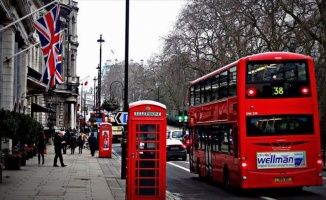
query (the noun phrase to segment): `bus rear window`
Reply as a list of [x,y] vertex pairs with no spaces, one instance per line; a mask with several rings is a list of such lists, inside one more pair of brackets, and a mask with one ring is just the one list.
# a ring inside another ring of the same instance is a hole
[[263,136],[292,135],[314,134],[313,119],[312,115],[282,115],[274,116],[263,116],[247,117],[246,121],[247,131],[247,136]]
[[246,82],[247,98],[273,98],[296,97],[303,97],[310,96],[310,86],[308,76],[308,70],[306,62],[277,62],[273,61],[271,62],[248,62],[247,67],[247,77]]

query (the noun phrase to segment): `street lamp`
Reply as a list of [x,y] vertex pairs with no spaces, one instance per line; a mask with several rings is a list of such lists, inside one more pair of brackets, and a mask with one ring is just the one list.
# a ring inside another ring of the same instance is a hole
[[85,84],[81,83],[80,86],[81,84],[81,89],[80,104],[80,118],[79,116],[80,123],[80,130],[82,130],[82,121],[80,119],[81,119],[82,111],[83,106],[82,108],[83,105],[82,103],[83,89],[83,85]]
[[[98,96],[96,100],[97,100],[96,103],[98,110],[100,107],[100,103],[99,96],[100,98],[99,91],[99,86],[100,86],[98,82],[97,90],[97,94]],[[98,70],[98,79],[97,80],[101,79],[99,77],[101,76],[99,64],[96,69]]]
[[94,101],[93,108],[96,108],[96,90],[95,86],[96,88],[96,83],[97,79],[95,76],[93,80],[94,80]]
[[84,94],[84,129],[86,125],[86,91]]
[[[102,34],[101,33],[100,37],[101,38],[96,41],[100,43],[100,57],[98,69],[99,69],[98,84],[98,107],[99,109],[101,104],[101,68],[102,62],[101,64],[102,56],[102,43],[105,42],[102,38]],[[98,112],[98,116],[100,116],[100,111],[101,113],[100,108],[99,111]]]

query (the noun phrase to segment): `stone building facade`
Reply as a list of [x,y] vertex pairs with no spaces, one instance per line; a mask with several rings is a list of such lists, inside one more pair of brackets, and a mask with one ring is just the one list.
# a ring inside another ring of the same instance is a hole
[[62,67],[62,76],[65,82],[61,84],[56,84],[55,88],[45,92],[47,84],[39,82],[45,67],[44,60],[39,41],[33,22],[42,16],[55,6],[56,1],[48,0],[0,0],[0,99],[0,109],[5,109],[22,113],[29,114],[40,122],[47,129],[78,128],[77,110],[79,79],[76,75],[76,60],[78,44],[77,37],[77,21],[78,11],[77,2],[70,0],[62,0],[58,1],[61,8],[60,12],[61,30],[63,34]]

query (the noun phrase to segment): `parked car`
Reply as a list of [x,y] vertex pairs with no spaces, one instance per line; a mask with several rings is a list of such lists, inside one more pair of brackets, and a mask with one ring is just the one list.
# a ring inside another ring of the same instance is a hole
[[186,133],[185,131],[181,130],[168,130],[167,133],[167,139],[176,139],[181,140],[182,138]]
[[171,158],[177,159],[181,158],[184,161],[186,161],[187,157],[187,151],[185,146],[180,140],[172,139],[167,139],[166,144],[167,160],[173,159]]
[[186,135],[185,134],[181,140],[182,142],[186,147],[187,153],[191,152],[190,151],[191,142],[190,137],[190,136],[191,135],[187,134]]

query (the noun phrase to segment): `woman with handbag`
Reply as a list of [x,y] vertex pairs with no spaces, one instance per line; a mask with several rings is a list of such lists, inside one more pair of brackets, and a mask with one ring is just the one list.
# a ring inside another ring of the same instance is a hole
[[45,140],[45,136],[44,132],[39,132],[37,147],[38,151],[38,164],[40,164],[41,159],[40,159],[42,156],[42,164],[44,164],[44,152],[46,149]]

